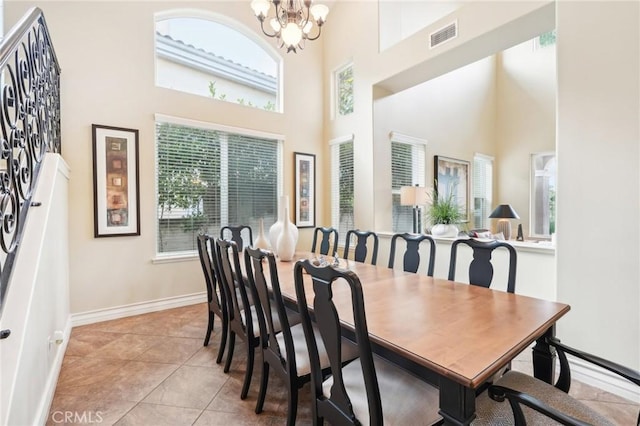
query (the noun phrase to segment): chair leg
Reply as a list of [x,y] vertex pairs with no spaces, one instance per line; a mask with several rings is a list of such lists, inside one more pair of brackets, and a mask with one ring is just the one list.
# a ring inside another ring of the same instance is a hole
[[269,371],[270,365],[266,362],[262,362],[261,380],[258,398],[257,397],[255,412],[256,414],[260,414],[263,410],[264,401],[265,401],[266,392],[268,385],[269,375]]
[[224,368],[224,373],[228,373],[229,371],[233,356],[234,349],[235,343],[235,332],[231,331],[230,330],[229,339],[229,345],[227,351],[227,357],[226,362]]
[[295,422],[297,414],[298,396],[298,387],[289,382],[288,391],[288,403],[287,422],[287,426],[295,426]]
[[248,394],[251,378],[253,370],[255,351],[254,347],[251,344],[250,339],[247,339],[246,343],[247,351],[247,367],[245,373],[245,377],[241,394],[241,399],[244,400]]
[[224,351],[227,341],[228,329],[228,325],[226,321],[221,321],[222,323],[222,333],[220,342],[219,349],[216,361],[217,365],[221,363],[223,357]]
[[208,346],[210,338],[210,336],[213,330],[214,322],[214,317],[215,317],[214,313],[210,310],[209,311],[208,324],[204,342],[203,346]]

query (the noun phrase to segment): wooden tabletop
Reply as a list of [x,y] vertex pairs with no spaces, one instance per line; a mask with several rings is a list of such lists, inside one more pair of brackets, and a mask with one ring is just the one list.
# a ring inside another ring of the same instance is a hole
[[[570,309],[568,305],[430,277],[341,259],[340,266],[351,270],[359,276],[363,289],[368,329],[372,341],[416,363],[469,388],[475,388],[484,382],[539,337]],[[278,262],[278,273],[283,295],[286,299],[295,300],[293,262]],[[341,316],[347,325],[353,325],[349,291],[346,285],[334,287],[334,300]],[[294,259],[314,258],[310,253],[297,253]],[[309,288],[307,292],[307,303],[312,306],[313,291]]]

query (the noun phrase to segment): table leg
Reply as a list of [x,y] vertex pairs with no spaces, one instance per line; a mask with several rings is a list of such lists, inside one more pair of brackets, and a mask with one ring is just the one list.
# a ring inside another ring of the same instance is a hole
[[551,384],[553,383],[555,371],[555,360],[556,352],[555,348],[547,344],[546,339],[555,336],[555,324],[546,331],[544,335],[537,339],[535,344],[532,350],[533,354],[533,363],[534,377]]
[[439,382],[440,398],[440,408],[439,413],[444,419],[444,425],[469,425],[475,417],[475,400],[476,398],[475,391],[449,379],[442,377]]

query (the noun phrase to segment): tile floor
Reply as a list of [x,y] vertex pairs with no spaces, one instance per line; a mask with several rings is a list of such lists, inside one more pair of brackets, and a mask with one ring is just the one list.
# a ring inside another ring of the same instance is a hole
[[[206,303],[82,326],[73,329],[63,363],[47,424],[154,425],[213,425],[230,426],[253,425],[284,425],[287,407],[285,387],[277,377],[272,376],[263,414],[254,414],[259,374],[255,374],[248,397],[243,402],[239,397],[244,371],[244,356],[237,349],[229,375],[222,372],[223,366],[215,363],[218,347],[219,321],[215,325],[215,331],[208,347],[202,347],[207,318]],[[570,392],[620,425],[634,425],[640,405],[580,383],[575,383]],[[309,384],[301,389],[297,424],[308,425],[312,423],[309,406]],[[531,364],[524,355],[513,361],[513,368],[526,371],[531,369]]]

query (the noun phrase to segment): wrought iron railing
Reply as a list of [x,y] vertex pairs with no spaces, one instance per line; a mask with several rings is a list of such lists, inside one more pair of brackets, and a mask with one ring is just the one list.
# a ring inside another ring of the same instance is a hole
[[60,68],[51,41],[43,13],[39,8],[32,8],[11,30],[0,44],[0,240],[0,313],[4,303],[4,299],[23,231],[27,212],[32,203],[31,197],[36,184],[41,163],[46,152],[61,152],[60,123]]

